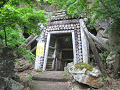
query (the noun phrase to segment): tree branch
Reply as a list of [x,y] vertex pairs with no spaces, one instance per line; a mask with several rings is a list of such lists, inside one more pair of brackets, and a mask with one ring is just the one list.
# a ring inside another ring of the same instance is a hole
[[10,25],[16,22],[10,22],[12,23],[8,23],[6,24],[0,23],[0,25],[1,25],[5,26]]
[[3,26],[5,26],[10,25],[16,22],[10,22],[12,23],[8,23]]
[[4,27],[5,37],[5,43],[7,47],[7,37],[5,27],[4,25],[3,29]]

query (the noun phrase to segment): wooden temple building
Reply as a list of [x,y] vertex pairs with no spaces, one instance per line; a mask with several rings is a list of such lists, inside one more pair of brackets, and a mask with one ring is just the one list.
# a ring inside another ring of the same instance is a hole
[[[75,64],[79,62],[84,62],[88,63],[89,59],[88,57],[89,51],[89,44],[83,30],[84,21],[83,19],[79,19],[75,17],[71,18],[67,17],[64,13],[60,11],[55,11],[57,12],[54,12],[52,17],[50,18],[49,19],[47,23],[48,25],[48,27],[42,27],[42,24],[38,24],[43,28],[43,30],[40,36],[37,40],[38,40],[38,44],[37,48],[39,46],[43,47],[44,50],[42,51],[43,55],[36,55],[35,68],[35,69],[50,70],[64,70],[64,68],[67,64],[68,63],[73,62]],[[38,50],[36,51],[41,52],[39,48],[36,49]]]

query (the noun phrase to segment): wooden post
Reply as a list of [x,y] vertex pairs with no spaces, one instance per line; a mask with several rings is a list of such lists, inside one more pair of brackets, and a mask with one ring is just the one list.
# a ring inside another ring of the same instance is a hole
[[61,60],[60,59],[59,68],[61,71],[62,69],[61,63],[62,64]]
[[57,71],[58,63],[57,57],[56,59],[56,66],[55,71]]
[[32,38],[33,40],[33,37],[35,36],[31,35],[26,39],[28,43]]
[[97,37],[92,34],[87,30],[84,32],[89,33],[90,37],[95,41],[102,46],[107,50],[111,50],[110,49],[105,43],[104,40],[107,40],[99,37]]
[[32,51],[36,50],[37,46],[36,46],[29,52],[34,52]]
[[57,72],[59,69],[59,59],[57,57]]
[[76,53],[75,40],[75,35],[73,31],[72,33],[72,37],[73,49],[74,60],[74,64],[76,64],[77,63],[76,58]]
[[80,19],[80,22],[82,26],[83,30],[84,30],[87,37],[92,51],[94,55],[100,70],[105,76],[106,72],[106,71],[103,64],[101,60],[101,57],[100,57],[98,52],[92,39],[90,36],[90,34],[86,32],[88,31],[84,23],[83,19]]
[[24,47],[26,47],[32,43],[32,42],[38,38],[38,35],[36,36],[31,40],[28,42],[28,44]]
[[45,71],[47,62],[48,51],[49,49],[50,38],[51,34],[48,33],[47,41],[46,45],[45,54],[43,67],[43,71]]
[[56,55],[56,53],[57,44],[57,40],[56,38],[55,45],[54,55],[54,59],[52,63],[52,69],[54,69],[55,62],[54,64],[55,61]]
[[89,62],[89,43],[85,34],[83,30],[82,23],[80,22],[81,29],[80,27],[81,31],[81,35],[82,47],[83,58],[83,62],[88,64]]
[[59,65],[59,69],[57,70],[60,70],[60,59],[58,63]]
[[54,71],[55,60],[54,58],[52,64],[52,68]]

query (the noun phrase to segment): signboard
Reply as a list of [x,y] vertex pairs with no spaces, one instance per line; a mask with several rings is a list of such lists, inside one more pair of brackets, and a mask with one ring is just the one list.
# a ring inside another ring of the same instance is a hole
[[36,56],[44,56],[44,43],[38,43],[37,46],[36,52]]

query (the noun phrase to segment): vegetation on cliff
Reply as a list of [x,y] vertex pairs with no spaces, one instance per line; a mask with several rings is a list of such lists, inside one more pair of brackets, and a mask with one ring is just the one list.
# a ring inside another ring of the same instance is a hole
[[24,47],[26,44],[25,39],[22,35],[23,32],[27,32],[29,34],[34,34],[32,33],[39,35],[41,31],[39,25],[38,27],[38,23],[45,23],[46,21],[46,16],[44,15],[45,11],[43,10],[36,11],[36,7],[31,0],[1,0],[0,3],[0,37],[3,41],[5,45],[11,47],[20,55],[20,54],[24,56],[29,59],[30,58],[34,59],[35,58],[33,54],[25,48]]
[[[120,49],[119,50],[120,42],[119,38],[120,34],[119,32],[120,24],[120,0],[66,0],[68,1],[64,0],[43,0],[46,1],[50,2],[53,5],[57,5],[58,9],[60,9],[66,11],[66,14],[74,16],[85,17],[87,17],[89,21],[89,25],[93,26],[93,23],[97,23],[95,22],[102,19],[103,20],[105,20],[112,19],[113,21],[110,26],[108,32],[110,36],[110,44],[111,46],[113,51],[115,51],[119,53]],[[115,48],[112,47],[117,47]]]

